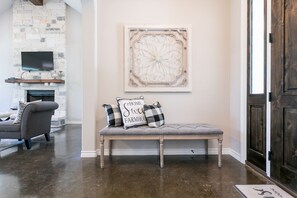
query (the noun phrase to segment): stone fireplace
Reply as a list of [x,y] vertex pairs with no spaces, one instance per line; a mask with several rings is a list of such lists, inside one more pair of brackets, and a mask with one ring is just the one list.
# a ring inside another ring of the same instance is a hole
[[14,99],[18,101],[25,101],[23,102],[30,101],[38,100],[49,101],[54,101],[58,103],[59,107],[56,111],[55,109],[55,114],[52,119],[62,120],[60,119],[66,120],[66,86],[64,85],[55,85],[33,84],[25,84],[21,85],[16,83],[13,90]]
[[[48,1],[42,6],[35,6],[29,1],[19,0],[15,0],[13,6],[13,48],[14,52],[13,57],[13,77],[20,78],[25,80],[36,79],[55,79],[59,73],[64,75],[60,77],[67,82],[66,67],[66,57],[65,53],[66,49],[65,23],[66,13],[66,6],[63,0],[52,0]],[[59,104],[59,108],[55,112],[53,119],[66,120],[66,101],[66,84],[62,83],[41,83],[15,83],[15,87],[13,89],[13,100],[19,101],[46,100],[54,101]],[[26,72],[22,70],[21,53],[24,51],[52,51],[53,53],[54,71],[38,71]]]

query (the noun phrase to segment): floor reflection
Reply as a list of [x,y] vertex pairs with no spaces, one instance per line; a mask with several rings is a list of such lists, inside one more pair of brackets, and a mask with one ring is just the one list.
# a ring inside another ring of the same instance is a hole
[[207,158],[204,156],[165,156],[165,168],[159,169],[159,156],[114,156],[110,159],[106,158],[105,168],[101,170],[99,157],[95,158],[80,158],[81,146],[81,125],[69,125],[64,129],[58,132],[51,133],[51,141],[47,143],[43,136],[33,139],[32,150],[27,150],[23,144],[19,145],[4,152],[0,152],[1,156],[0,161],[0,197],[101,197],[99,198],[112,197],[160,197],[164,198],[185,197],[241,197],[232,185],[250,183],[256,184],[265,182],[246,170],[244,166],[230,156],[223,156],[223,168],[217,168],[217,156],[211,156]]
[[10,198],[16,197],[20,197],[20,186],[18,178],[15,176],[8,175],[2,174],[0,174],[0,187],[1,197],[12,197]]

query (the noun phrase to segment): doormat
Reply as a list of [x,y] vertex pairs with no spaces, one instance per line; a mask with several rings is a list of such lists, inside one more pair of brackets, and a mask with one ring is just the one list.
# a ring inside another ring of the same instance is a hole
[[235,185],[235,188],[246,198],[294,198],[286,192],[277,186],[275,185]]

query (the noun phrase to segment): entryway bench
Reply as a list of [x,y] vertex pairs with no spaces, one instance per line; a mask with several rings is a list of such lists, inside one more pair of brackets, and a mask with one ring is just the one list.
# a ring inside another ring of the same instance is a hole
[[218,139],[218,167],[221,167],[222,163],[221,162],[222,151],[223,131],[220,129],[207,124],[166,124],[158,128],[151,128],[147,126],[141,126],[127,129],[123,129],[123,127],[105,127],[99,131],[100,139],[100,147],[101,151],[100,158],[100,164],[102,169],[104,166],[104,145],[105,141],[109,141],[109,155],[111,155],[112,147],[112,140],[158,140],[160,143],[160,167],[163,168],[164,166],[164,140],[201,140]]

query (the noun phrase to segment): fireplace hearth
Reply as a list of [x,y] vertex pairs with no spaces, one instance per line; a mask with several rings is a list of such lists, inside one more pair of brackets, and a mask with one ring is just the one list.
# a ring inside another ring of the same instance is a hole
[[55,91],[53,90],[27,90],[27,102],[30,102],[38,100],[47,101],[55,101]]

